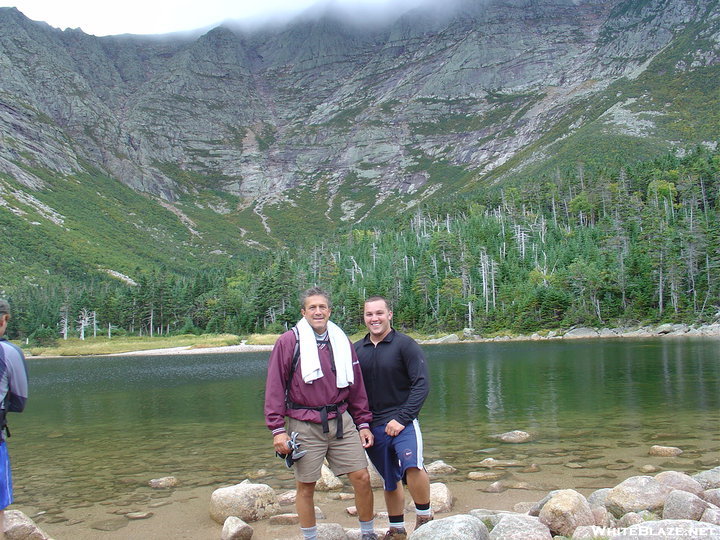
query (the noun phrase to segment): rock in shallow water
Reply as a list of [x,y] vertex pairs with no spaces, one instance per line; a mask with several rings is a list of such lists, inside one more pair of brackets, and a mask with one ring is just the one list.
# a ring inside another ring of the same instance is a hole
[[132,513],[125,514],[125,517],[131,520],[138,520],[147,519],[155,515],[151,512],[130,512]]
[[500,441],[508,443],[516,444],[528,442],[532,440],[532,436],[528,433],[524,431],[518,430],[515,430],[505,433],[493,435],[491,437]]
[[648,454],[652,456],[669,457],[674,457],[679,455],[684,452],[680,448],[656,445],[653,445],[649,450]]
[[126,526],[130,522],[124,518],[112,518],[105,520],[97,521],[90,524],[90,528],[103,531],[115,531],[120,529]]
[[177,486],[179,482],[175,476],[171,476],[164,477],[155,479],[151,479],[148,483],[149,486],[154,489],[165,489]]

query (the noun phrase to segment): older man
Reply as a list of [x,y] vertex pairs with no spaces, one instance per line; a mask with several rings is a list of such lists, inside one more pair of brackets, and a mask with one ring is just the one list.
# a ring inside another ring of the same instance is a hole
[[372,462],[384,479],[384,494],[389,516],[390,527],[385,539],[404,540],[407,536],[404,521],[404,494],[402,480],[406,482],[415,505],[416,517],[415,529],[433,519],[430,504],[430,488],[429,477],[424,467],[423,443],[417,416],[429,392],[429,380],[425,357],[419,345],[412,338],[395,330],[391,325],[393,313],[387,300],[380,296],[368,298],[364,305],[364,321],[369,333],[354,345],[360,363],[373,417],[371,428],[376,442],[367,452]]
[[5,437],[5,433],[9,434],[6,418],[7,412],[23,412],[28,394],[28,388],[27,373],[24,356],[20,349],[6,340],[5,334],[10,317],[10,307],[7,301],[0,299],[0,538],[4,537],[4,509],[13,502],[12,483],[10,464]]
[[[265,399],[266,426],[272,431],[274,447],[279,454],[287,455],[293,452],[292,443],[299,443],[300,449],[306,453],[296,461],[287,462],[294,468],[297,488],[296,506],[304,539],[317,539],[317,530],[314,506],[314,493],[316,482],[320,477],[323,460],[327,459],[331,469],[337,475],[346,474],[353,487],[363,540],[375,540],[373,497],[364,449],[372,445],[374,439],[368,425],[372,418],[359,364],[351,343],[342,330],[330,321],[331,307],[329,295],[319,287],[306,290],[301,299],[301,319],[293,329],[281,335],[274,347],[269,359]],[[292,440],[288,433],[298,434]],[[288,417],[287,428],[284,417]]]

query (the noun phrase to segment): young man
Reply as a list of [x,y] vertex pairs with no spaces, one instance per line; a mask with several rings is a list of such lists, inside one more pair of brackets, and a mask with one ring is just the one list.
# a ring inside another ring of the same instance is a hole
[[[286,455],[292,451],[288,444],[291,439],[287,432],[296,433],[300,449],[307,452],[293,464],[297,487],[296,506],[305,540],[318,538],[314,506],[314,493],[316,481],[320,478],[323,460],[327,459],[331,470],[337,475],[347,474],[355,493],[355,499],[363,540],[375,540],[373,497],[364,449],[373,445],[373,436],[368,424],[372,419],[358,361],[349,339],[340,328],[330,321],[331,307],[329,295],[320,288],[311,288],[301,296],[301,318],[294,329],[281,335],[274,347],[269,360],[265,399],[266,424],[272,432],[275,452]],[[289,422],[285,428],[285,416]]]
[[429,379],[425,357],[419,345],[410,337],[397,331],[390,326],[393,314],[385,297],[376,296],[368,299],[364,305],[364,321],[369,333],[361,340],[354,344],[360,363],[373,417],[371,427],[375,440],[373,447],[367,450],[370,459],[384,480],[384,493],[391,527],[384,538],[398,540],[405,539],[407,535],[404,523],[404,494],[402,480],[406,482],[416,508],[416,528],[433,519],[430,507],[430,483],[423,461],[423,443],[417,416],[429,392]]
[[8,412],[23,412],[28,394],[28,388],[27,373],[24,356],[20,349],[6,340],[4,336],[10,317],[10,307],[6,300],[0,299],[0,538],[4,538],[4,509],[13,502],[12,483],[10,464],[5,437],[7,430],[6,416]]

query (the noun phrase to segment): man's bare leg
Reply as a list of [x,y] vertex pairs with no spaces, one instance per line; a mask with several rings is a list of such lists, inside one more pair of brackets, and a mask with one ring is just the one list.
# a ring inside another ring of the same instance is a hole
[[310,483],[298,482],[295,483],[297,488],[296,499],[296,509],[298,514],[300,527],[303,528],[309,528],[316,525],[315,509],[314,500],[315,482]]
[[396,515],[400,515],[404,513],[405,499],[404,490],[401,480],[397,484],[397,488],[393,491],[384,490],[384,496],[388,513],[391,516]]
[[348,474],[348,478],[353,486],[355,497],[355,501],[358,512],[358,517],[360,521],[370,521],[374,518],[373,495],[369,474],[366,468]]
[[429,477],[426,471],[423,469],[413,467],[406,469],[406,479],[408,488],[415,504],[425,504],[430,502],[430,486]]

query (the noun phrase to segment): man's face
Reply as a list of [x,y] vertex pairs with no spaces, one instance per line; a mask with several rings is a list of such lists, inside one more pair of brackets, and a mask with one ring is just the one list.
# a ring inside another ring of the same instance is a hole
[[328,299],[321,295],[316,295],[306,297],[305,304],[301,310],[302,316],[308,321],[310,325],[317,334],[323,334],[327,329],[327,323],[330,317],[331,311]]
[[390,331],[391,327],[392,314],[384,300],[375,300],[377,301],[366,302],[364,308],[364,322],[369,331],[371,336],[379,340],[383,339]]
[[0,337],[4,335],[7,327],[7,324],[10,318],[10,314],[0,314]]

